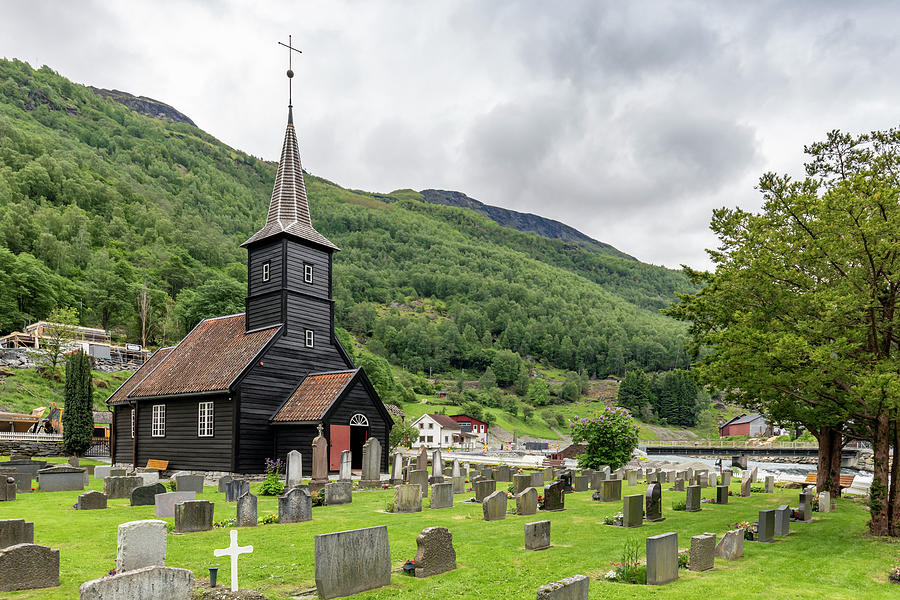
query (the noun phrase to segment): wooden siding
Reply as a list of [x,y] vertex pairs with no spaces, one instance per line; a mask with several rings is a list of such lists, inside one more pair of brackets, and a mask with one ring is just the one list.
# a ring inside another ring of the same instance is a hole
[[287,453],[292,450],[297,450],[302,454],[303,470],[304,476],[312,476],[312,441],[317,435],[317,429],[315,425],[281,425],[271,427],[275,441],[275,455],[283,461],[286,461]]
[[[387,472],[388,464],[389,433],[392,423],[386,423],[376,405],[377,399],[372,397],[363,383],[358,379],[353,382],[352,388],[345,393],[343,400],[327,417],[326,425],[347,425],[354,414],[361,413],[367,417],[369,424],[369,437],[377,437],[382,446],[382,472]],[[325,430],[327,434],[329,428],[325,426]]]
[[[138,432],[137,466],[144,466],[148,459],[168,460],[170,470],[189,470],[232,471],[232,402],[226,395],[200,395],[191,397],[140,401],[138,407]],[[198,437],[198,403],[214,401],[214,436]],[[151,437],[152,405],[165,404],[165,437]]]
[[[287,267],[286,276],[287,288],[299,292],[308,294],[327,299],[330,293],[329,284],[331,277],[330,267],[331,263],[330,259],[331,253],[326,251],[309,247],[289,240],[286,244]],[[309,264],[313,266],[313,284],[305,283],[304,264]]]
[[114,453],[115,462],[120,463],[132,463],[133,440],[131,436],[131,407],[127,405],[114,406],[113,413],[113,433]]
[[[251,248],[248,257],[248,296],[251,297],[268,292],[277,290],[282,288],[284,283],[284,248],[282,239],[276,239]],[[267,260],[270,264],[270,279],[267,283],[262,281],[262,266]]]
[[[288,335],[304,336],[304,329],[311,329],[315,332],[316,348],[322,345],[319,341],[327,341],[326,347],[332,345],[328,340],[333,329],[332,312],[332,300],[320,299],[288,291],[286,300],[287,316],[285,324]],[[311,356],[317,354],[315,347],[311,352]]]
[[278,290],[268,294],[247,299],[246,304],[246,330],[251,331],[283,323],[283,293]]

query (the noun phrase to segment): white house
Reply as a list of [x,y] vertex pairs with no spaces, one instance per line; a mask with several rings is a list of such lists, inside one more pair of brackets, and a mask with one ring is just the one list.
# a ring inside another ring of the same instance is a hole
[[446,415],[434,414],[423,414],[411,424],[419,431],[418,439],[412,443],[412,447],[445,448],[453,447],[463,449],[468,449],[474,447],[477,436],[462,431],[459,423]]

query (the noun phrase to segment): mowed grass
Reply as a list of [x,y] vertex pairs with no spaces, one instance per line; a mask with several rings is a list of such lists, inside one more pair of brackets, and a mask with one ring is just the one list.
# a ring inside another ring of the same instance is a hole
[[[604,582],[601,577],[620,556],[623,541],[676,531],[681,549],[690,546],[690,536],[709,531],[720,535],[738,520],[755,521],[759,510],[797,503],[798,490],[779,490],[774,494],[732,499],[728,505],[703,504],[699,513],[673,512],[670,505],[685,496],[683,492],[663,492],[664,521],[629,530],[602,525],[603,517],[621,511],[621,503],[592,502],[590,491],[567,495],[565,511],[527,516],[510,515],[503,521],[483,522],[480,504],[458,502],[449,510],[428,510],[412,514],[393,514],[382,512],[394,493],[390,490],[355,492],[352,505],[314,508],[312,522],[240,528],[239,543],[254,545],[254,553],[239,557],[241,587],[255,589],[274,599],[283,599],[314,586],[314,535],[383,524],[388,526],[393,572],[391,586],[357,595],[359,599],[533,598],[538,586],[578,573],[591,577],[590,598],[727,599],[763,598],[820,600],[824,599],[895,598],[899,588],[887,583],[886,571],[899,561],[900,545],[865,537],[867,514],[860,504],[848,499],[837,499],[837,512],[817,515],[811,524],[791,524],[792,534],[771,544],[745,543],[744,558],[731,562],[717,559],[715,571],[696,573],[681,570],[679,581],[663,587],[635,586]],[[117,525],[127,521],[154,518],[154,507],[129,507],[127,500],[110,500],[108,510],[73,511],[77,492],[21,494],[15,502],[0,504],[1,518],[24,518],[35,522],[35,542],[61,550],[61,587],[4,594],[13,599],[77,599],[80,583],[103,575],[115,565]],[[229,561],[213,557],[213,549],[228,546],[228,527],[201,533],[168,536],[167,565],[191,569],[197,578],[207,578],[209,566],[219,566],[219,581],[230,581]],[[446,526],[452,531],[458,567],[455,571],[419,580],[395,572],[408,559],[415,558],[417,534],[427,526]],[[523,524],[542,519],[551,520],[552,549],[536,552],[523,550]],[[215,501],[215,520],[235,517],[235,506],[209,486],[199,498]],[[259,513],[277,512],[276,498],[259,497]],[[647,486],[625,487],[623,493],[643,493]],[[91,489],[101,489],[101,482],[91,479]],[[713,497],[714,489],[703,489],[703,497]]]

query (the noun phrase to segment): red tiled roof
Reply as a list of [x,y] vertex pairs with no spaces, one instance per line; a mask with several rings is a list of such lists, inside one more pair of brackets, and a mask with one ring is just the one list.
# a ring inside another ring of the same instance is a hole
[[238,376],[277,333],[280,326],[245,333],[245,319],[243,314],[203,320],[176,346],[169,352],[168,356],[128,393],[128,398],[136,398],[218,391],[225,391]]
[[343,371],[312,374],[307,376],[272,418],[272,422],[284,422],[315,421],[320,420],[345,388],[359,371],[358,369]]
[[155,352],[142,364],[140,368],[127,379],[107,400],[107,405],[115,405],[127,403],[128,394],[146,377],[150,374],[173,349],[173,347],[167,347],[159,349]]

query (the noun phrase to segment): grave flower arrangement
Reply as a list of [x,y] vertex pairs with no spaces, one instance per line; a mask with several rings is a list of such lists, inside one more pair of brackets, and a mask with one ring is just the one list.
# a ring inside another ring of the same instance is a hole
[[685,549],[678,552],[678,568],[688,569],[690,560],[690,549]]
[[634,584],[646,584],[646,565],[640,564],[640,558],[642,550],[640,542],[636,539],[627,539],[624,544],[620,561],[609,563],[614,568],[606,574],[605,578],[610,581]]
[[614,526],[623,526],[624,520],[624,516],[621,512],[614,515],[608,515],[604,517],[604,524]]
[[401,567],[404,573],[410,575],[414,576],[415,572],[416,564],[414,559],[412,560],[407,560],[402,567]]
[[737,529],[742,528],[744,531],[744,536],[745,540],[752,541],[756,540],[756,536],[758,529],[758,523],[754,522],[752,525],[748,522],[738,522],[731,525],[728,529]]
[[537,500],[538,509],[543,511],[545,499],[543,495],[538,495]]
[[890,582],[896,584],[900,584],[900,566],[894,566],[888,573],[888,578]]
[[283,462],[279,459],[274,460],[267,458],[265,461],[266,477],[259,489],[259,494],[266,496],[280,496],[284,491],[284,483],[279,480],[279,475],[283,467]]

